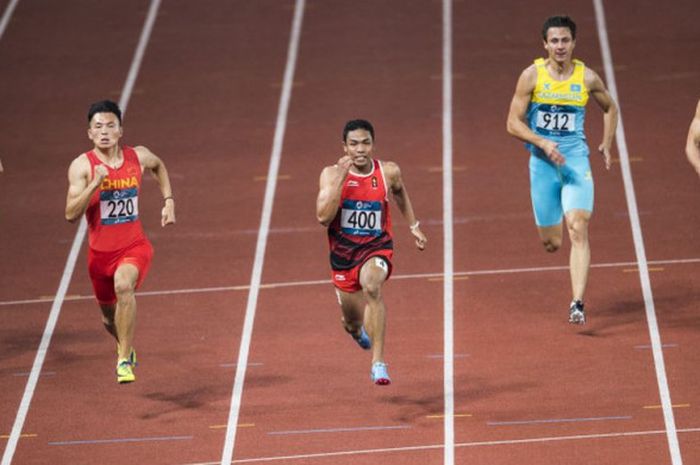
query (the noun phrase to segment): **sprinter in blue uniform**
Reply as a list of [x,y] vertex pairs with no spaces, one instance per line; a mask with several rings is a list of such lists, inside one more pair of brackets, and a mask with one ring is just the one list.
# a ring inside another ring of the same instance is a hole
[[554,252],[561,247],[563,232],[562,218],[565,218],[571,242],[570,267],[573,298],[569,308],[569,323],[584,324],[586,320],[583,301],[590,265],[590,249],[588,237],[588,226],[593,210],[593,181],[589,160],[589,150],[584,132],[585,106],[590,96],[604,112],[603,140],[597,149],[603,156],[606,169],[610,169],[612,144],[618,119],[617,107],[599,76],[573,57],[576,35],[576,24],[568,16],[554,16],[546,19],[542,31],[543,45],[548,58],[539,58],[522,72],[517,83],[507,120],[507,130],[513,136],[525,142],[530,154],[531,197],[535,220],[542,243],[548,252]]

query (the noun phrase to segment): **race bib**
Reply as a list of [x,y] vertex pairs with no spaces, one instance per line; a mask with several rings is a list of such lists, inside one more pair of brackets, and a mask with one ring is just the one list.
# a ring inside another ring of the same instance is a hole
[[553,112],[538,110],[536,122],[537,128],[549,131],[568,132],[572,132],[576,131],[576,121],[574,113],[566,112]]
[[100,209],[101,223],[104,225],[111,225],[132,222],[138,219],[138,189],[133,189],[111,190],[104,190],[100,192]]
[[382,232],[382,202],[376,201],[348,200],[343,201],[341,213],[341,229],[343,233],[351,235],[364,236],[379,236]]

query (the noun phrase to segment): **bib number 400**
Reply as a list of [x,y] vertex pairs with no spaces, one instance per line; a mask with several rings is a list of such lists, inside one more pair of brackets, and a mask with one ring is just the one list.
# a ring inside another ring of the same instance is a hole
[[362,210],[358,211],[354,211],[347,217],[346,221],[348,225],[354,228],[359,229],[376,229],[377,225],[377,216],[376,211],[369,211]]

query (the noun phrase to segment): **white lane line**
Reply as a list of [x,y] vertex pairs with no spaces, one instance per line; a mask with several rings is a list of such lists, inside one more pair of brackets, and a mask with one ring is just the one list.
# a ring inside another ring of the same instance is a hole
[[261,279],[267,240],[269,233],[273,204],[286,126],[289,105],[297,58],[305,4],[305,0],[296,0],[294,14],[281,95],[278,110],[273,144],[267,176],[266,186],[249,292],[241,338],[231,399],[226,435],[222,453],[221,465],[229,465],[232,461],[235,445],[236,434],[251,340],[258,296],[261,285]]
[[444,343],[443,352],[444,357],[443,364],[444,376],[443,380],[444,412],[444,465],[454,465],[454,362],[454,318],[453,313],[454,301],[453,226],[453,206],[452,201],[453,191],[452,178],[453,166],[452,159],[453,155],[452,86],[453,75],[452,60],[452,0],[443,0],[442,5],[443,36],[442,103],[443,110],[442,121],[442,137],[443,149],[442,153],[443,185],[443,227],[444,269],[443,292],[443,311],[444,315],[443,332]]
[[[548,267],[534,267],[464,271],[454,272],[452,276],[468,276],[495,275],[560,271],[569,271],[569,266],[552,266]],[[200,293],[209,293],[239,291],[251,289],[249,285],[237,285],[233,286],[227,286],[192,288],[168,290],[137,292],[135,296],[140,297]],[[272,289],[288,287],[296,287],[322,285],[327,285],[332,282],[328,279],[293,281],[261,284],[259,289]],[[444,273],[423,273],[398,275],[392,275],[391,280],[397,280],[432,278],[442,278]],[[7,306],[25,305],[52,302],[53,298],[32,299],[5,301],[0,301],[0,307]],[[680,259],[649,261],[649,265],[691,264],[700,262],[700,258]],[[633,266],[637,266],[637,262],[612,262],[608,263],[591,264],[591,268],[615,268]],[[88,300],[94,300],[94,296],[84,296],[65,296],[64,302]]]
[[12,15],[19,1],[20,0],[11,0],[6,7],[6,8],[0,21],[0,40],[4,34],[5,30],[6,30]]
[[347,432],[381,431],[391,430],[408,429],[413,427],[410,425],[388,425],[386,426],[375,426],[353,427],[346,427],[326,428],[303,430],[296,430],[274,431],[266,433],[269,435],[293,435],[316,434],[330,433]]
[[[655,307],[650,281],[648,266],[631,171],[621,109],[616,134],[616,140],[619,152],[626,197],[639,271],[639,275],[644,299],[649,333],[651,341],[654,363],[666,430],[669,449],[673,465],[683,465],[676,429],[670,391],[668,386],[661,339],[656,318]],[[603,0],[593,0],[596,16],[596,20],[606,77],[611,95],[620,107],[622,107],[617,90],[613,62],[607,31],[603,4]]]
[[[80,221],[79,227],[71,247],[69,254],[49,316],[34,361],[15,420],[10,436],[3,455],[1,465],[10,465],[16,449],[17,445],[50,343],[75,266],[79,252],[87,230],[87,226],[84,216]],[[129,72],[128,77],[123,88],[119,104],[124,113],[133,89],[133,84],[141,64],[145,48],[150,36],[158,9],[161,0],[152,0]]]
[[546,419],[524,420],[500,421],[487,421],[487,426],[503,426],[526,425],[541,424],[564,423],[589,422],[623,420],[631,420],[633,416],[605,416],[603,417],[591,417],[569,418],[556,418]]
[[[650,430],[646,431],[638,431],[603,433],[580,435],[537,437],[521,439],[512,439],[456,443],[455,448],[502,446],[529,444],[538,444],[555,442],[578,441],[587,441],[603,439],[628,438],[661,435],[665,434],[665,430]],[[234,460],[232,464],[247,463],[258,463],[315,459],[325,459],[331,457],[380,454],[436,450],[444,447],[441,443],[436,445],[422,445],[399,447],[327,452],[280,456],[260,457]],[[700,428],[687,428],[677,430],[681,433],[700,433]],[[218,465],[220,462],[197,462],[184,465]]]

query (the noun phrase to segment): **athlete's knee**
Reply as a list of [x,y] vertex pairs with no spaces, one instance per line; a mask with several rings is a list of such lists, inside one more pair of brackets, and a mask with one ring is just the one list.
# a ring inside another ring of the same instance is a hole
[[542,240],[542,244],[547,252],[551,253],[555,252],[561,247],[562,241],[560,237],[550,237]]
[[588,227],[589,219],[582,216],[574,216],[568,223],[568,229],[570,238],[573,244],[580,244],[585,242],[588,238]]
[[129,279],[115,279],[114,287],[116,295],[120,298],[128,297],[134,294],[135,288],[135,282]]
[[363,284],[363,293],[367,299],[375,300],[379,300],[381,297],[381,291],[383,282],[374,281]]

